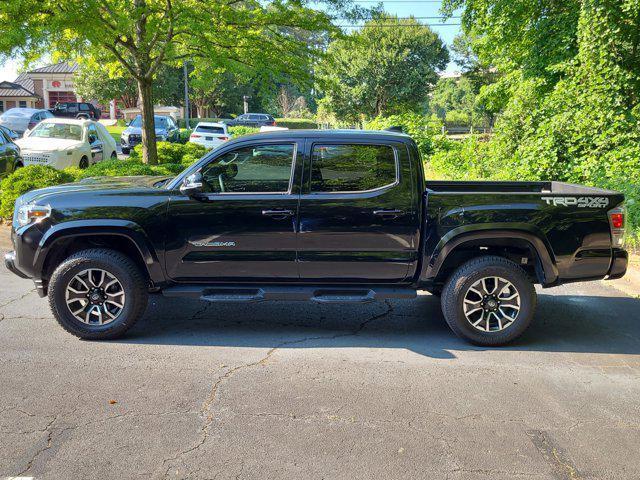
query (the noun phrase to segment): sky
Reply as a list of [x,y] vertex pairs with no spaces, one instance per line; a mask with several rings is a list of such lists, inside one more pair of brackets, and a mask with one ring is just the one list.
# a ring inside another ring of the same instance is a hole
[[[419,18],[422,23],[430,24],[435,32],[436,31],[447,45],[451,44],[453,39],[460,31],[460,25],[442,26],[432,24],[440,24],[444,23],[440,18],[440,0],[388,0],[381,1],[386,11],[399,17],[406,17],[412,15]],[[0,64],[0,81],[13,81],[18,75],[18,71],[22,66],[21,59],[12,59]],[[371,7],[379,3],[375,0],[354,0],[354,2],[366,7]],[[446,69],[448,73],[456,70],[456,65],[451,62]],[[445,22],[451,24],[459,24],[459,19],[454,18]],[[437,18],[421,19],[418,17],[439,17]],[[338,22],[346,24],[351,22],[345,21]]]

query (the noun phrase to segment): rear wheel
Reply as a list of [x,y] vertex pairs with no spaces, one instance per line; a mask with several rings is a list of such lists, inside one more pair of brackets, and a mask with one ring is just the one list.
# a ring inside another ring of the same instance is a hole
[[106,249],[87,249],[72,255],[56,268],[49,283],[49,303],[56,319],[64,329],[78,337],[86,339],[112,339],[123,335],[143,314],[147,305],[148,292],[145,277],[131,259],[117,251]]
[[86,156],[83,156],[80,160],[79,164],[79,168],[82,169],[84,169],[88,168],[89,165],[88,160]]
[[115,151],[113,151],[110,157],[111,160],[116,160],[117,158],[117,152]]
[[442,310],[448,325],[457,335],[475,344],[485,346],[500,346],[512,341],[524,333],[532,321],[536,305],[536,293],[533,284],[525,272],[516,264],[504,258],[495,256],[485,256],[470,260],[457,269],[448,280],[443,290],[441,300]]

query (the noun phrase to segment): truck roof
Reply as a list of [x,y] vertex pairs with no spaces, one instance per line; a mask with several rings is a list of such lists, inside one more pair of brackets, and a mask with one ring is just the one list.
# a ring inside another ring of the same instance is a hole
[[400,140],[398,139],[406,140],[412,138],[408,135],[403,133],[391,131],[338,129],[332,130],[302,129],[297,129],[293,130],[271,131],[236,137],[235,141],[277,139],[303,138],[308,137],[332,139],[330,138],[343,138],[347,137],[356,138]]

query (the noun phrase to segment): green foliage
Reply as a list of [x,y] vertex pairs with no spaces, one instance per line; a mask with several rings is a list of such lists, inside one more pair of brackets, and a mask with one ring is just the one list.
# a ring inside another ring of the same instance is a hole
[[[184,143],[158,142],[157,146],[158,150],[158,165],[169,164],[181,164],[184,156],[188,155],[200,158],[208,151],[203,146],[193,143]],[[137,145],[130,153],[130,159],[139,160],[142,158],[142,145]]]
[[317,123],[313,119],[305,118],[276,118],[276,122],[277,126],[281,127],[285,127],[291,129],[317,129],[318,127]]
[[47,166],[36,165],[34,166],[27,166],[17,170],[2,180],[0,184],[0,218],[8,219],[12,218],[15,201],[21,195],[31,190],[60,184],[70,182],[74,180],[73,176],[66,172],[59,171]]
[[[438,79],[437,72],[445,67],[449,58],[447,50],[439,36],[427,26],[420,24],[415,18],[403,19],[388,15],[383,15],[367,23],[365,28],[355,31],[345,38],[334,41],[329,46],[325,59],[317,67],[317,79],[326,96],[323,101],[327,109],[336,114],[339,119],[358,121],[364,118],[421,110],[428,97],[429,92]],[[389,24],[397,24],[400,28],[390,28]]]
[[433,138],[441,131],[442,123],[435,117],[429,117],[414,113],[404,113],[406,114],[393,115],[384,117],[380,116],[365,124],[365,128],[371,130],[382,130],[394,126],[398,126],[402,127],[404,133],[408,134],[415,140],[421,155],[424,158],[432,154],[434,149]]
[[228,128],[228,132],[235,137],[257,133],[259,133],[260,129],[255,127],[241,126],[232,126]]

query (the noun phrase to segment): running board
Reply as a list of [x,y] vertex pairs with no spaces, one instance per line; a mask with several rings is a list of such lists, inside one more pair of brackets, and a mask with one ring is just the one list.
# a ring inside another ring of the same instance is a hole
[[282,301],[313,301],[319,303],[365,303],[387,299],[411,299],[417,296],[416,290],[409,288],[380,287],[364,288],[351,287],[303,286],[262,286],[258,287],[240,286],[218,286],[182,285],[165,288],[162,292],[165,297],[179,297],[198,298],[202,300],[213,302],[253,302],[277,300]]

